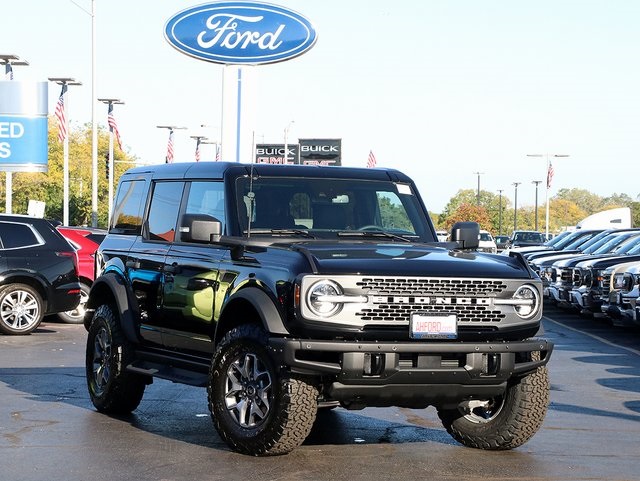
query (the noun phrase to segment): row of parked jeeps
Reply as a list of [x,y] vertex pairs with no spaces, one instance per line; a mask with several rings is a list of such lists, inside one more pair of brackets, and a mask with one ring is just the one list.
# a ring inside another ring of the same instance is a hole
[[[542,279],[545,298],[550,303],[579,312],[609,319],[613,325],[640,325],[640,228],[628,228],[624,229],[588,230],[565,231],[541,246],[510,249],[519,251],[526,259],[531,267]],[[509,249],[503,252],[508,254]]]

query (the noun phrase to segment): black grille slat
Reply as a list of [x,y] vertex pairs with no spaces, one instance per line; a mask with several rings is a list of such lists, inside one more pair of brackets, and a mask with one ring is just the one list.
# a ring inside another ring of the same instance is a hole
[[401,279],[387,278],[383,279],[371,278],[365,278],[356,284],[359,287],[373,291],[382,295],[408,295],[423,296],[430,295],[485,296],[502,292],[508,287],[501,280],[449,279]]
[[[507,285],[500,280],[463,279],[402,278],[364,278],[355,284],[371,295],[377,295],[389,298],[389,302],[362,309],[356,315],[364,321],[369,323],[382,322],[409,322],[411,312],[423,312],[427,313],[448,312],[455,313],[460,324],[497,324],[507,316],[499,310],[475,303],[463,304],[456,304],[454,299],[465,298],[476,298],[497,297],[507,289]],[[450,304],[423,304],[412,300],[416,298],[437,297],[452,297],[454,302]],[[394,296],[408,296],[410,302],[392,302]]]

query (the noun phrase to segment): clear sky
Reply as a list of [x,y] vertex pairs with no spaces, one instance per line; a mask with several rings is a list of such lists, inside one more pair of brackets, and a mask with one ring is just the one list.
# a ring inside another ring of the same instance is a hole
[[[545,158],[529,158],[527,154],[569,154],[554,162],[555,174],[550,197],[561,188],[583,188],[602,196],[623,192],[636,200],[640,187],[634,168],[640,153],[640,0],[539,0],[532,2],[509,0],[283,0],[270,2],[293,9],[308,18],[319,33],[316,45],[304,55],[285,62],[257,67],[256,141],[283,144],[284,130],[290,122],[289,143],[299,138],[342,138],[344,166],[365,166],[370,149],[381,166],[398,167],[416,181],[429,210],[439,212],[459,189],[476,189],[479,175],[482,190],[499,191],[513,202],[514,182],[518,182],[518,206],[535,204],[534,180],[545,180]],[[125,149],[145,162],[164,162],[168,131],[155,128],[160,124],[184,125],[188,130],[175,132],[176,160],[192,160],[196,142],[189,135],[220,137],[222,66],[184,56],[163,39],[165,21],[181,10],[205,2],[169,0],[96,0],[97,58],[97,97],[118,97],[126,102],[114,110]],[[22,0],[4,2],[0,11],[0,54],[16,54],[28,61],[31,66],[14,68],[15,80],[45,80],[49,77],[74,77],[84,84],[70,89],[69,114],[73,126],[91,121],[91,30],[91,0]],[[52,85],[48,93],[51,113],[61,87]],[[98,104],[98,123],[106,125],[106,105]],[[538,194],[544,200],[543,183]]]

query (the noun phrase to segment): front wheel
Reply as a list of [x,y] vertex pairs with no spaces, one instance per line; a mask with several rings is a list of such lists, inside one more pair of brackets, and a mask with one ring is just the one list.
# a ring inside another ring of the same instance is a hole
[[111,414],[130,414],[139,404],[143,396],[146,384],[144,377],[126,371],[125,368],[132,358],[132,347],[123,334],[118,321],[111,307],[107,305],[102,305],[96,310],[88,332],[86,352],[86,378],[91,401],[98,411]]
[[44,306],[42,298],[38,292],[29,285],[16,283],[7,285],[0,290],[0,331],[6,334],[13,335],[22,335],[29,334],[35,330],[40,324],[43,318],[44,310]]
[[527,442],[541,427],[548,407],[550,388],[547,367],[543,366],[526,376],[510,382],[504,394],[491,399],[467,401],[457,409],[439,409],[438,414],[444,426],[451,436],[465,446],[488,450],[506,450],[515,448]]
[[218,432],[231,448],[241,453],[258,456],[286,454],[299,446],[308,436],[316,417],[318,392],[316,387],[303,379],[292,375],[274,363],[267,349],[267,335],[261,328],[251,325],[245,325],[230,330],[219,344],[213,357],[209,377],[208,400],[213,422]]

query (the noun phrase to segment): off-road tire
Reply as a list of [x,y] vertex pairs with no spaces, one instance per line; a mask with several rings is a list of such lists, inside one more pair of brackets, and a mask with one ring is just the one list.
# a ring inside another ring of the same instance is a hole
[[33,288],[26,284],[17,283],[15,284],[9,284],[0,289],[0,331],[9,335],[24,335],[29,334],[38,328],[42,321],[44,313],[44,304],[41,295]]
[[494,414],[486,419],[474,414],[466,415],[457,409],[451,410],[438,409],[438,414],[445,428],[450,435],[464,446],[488,450],[506,450],[518,447],[528,441],[541,427],[548,407],[550,388],[547,367],[543,366],[527,376],[515,379],[509,382],[505,394],[497,400],[501,404],[496,407]]
[[92,402],[97,410],[104,413],[121,415],[131,413],[140,404],[147,383],[145,377],[126,371],[125,368],[131,360],[133,350],[130,344],[126,339],[111,306],[102,304],[95,312],[88,333],[86,352],[86,375],[89,394]]
[[[234,451],[255,456],[262,456],[286,454],[302,444],[310,432],[316,417],[318,390],[313,384],[301,377],[296,377],[273,362],[267,347],[268,336],[259,326],[243,325],[230,330],[218,345],[212,360],[207,391],[209,407],[214,425],[220,436]],[[242,406],[248,406],[248,413],[242,411]]]
[[58,313],[57,316],[59,320],[65,323],[72,324],[82,324],[84,321],[85,310],[85,306],[89,296],[90,286],[84,283],[80,283],[81,293],[81,297],[80,302],[77,307],[72,310]]

